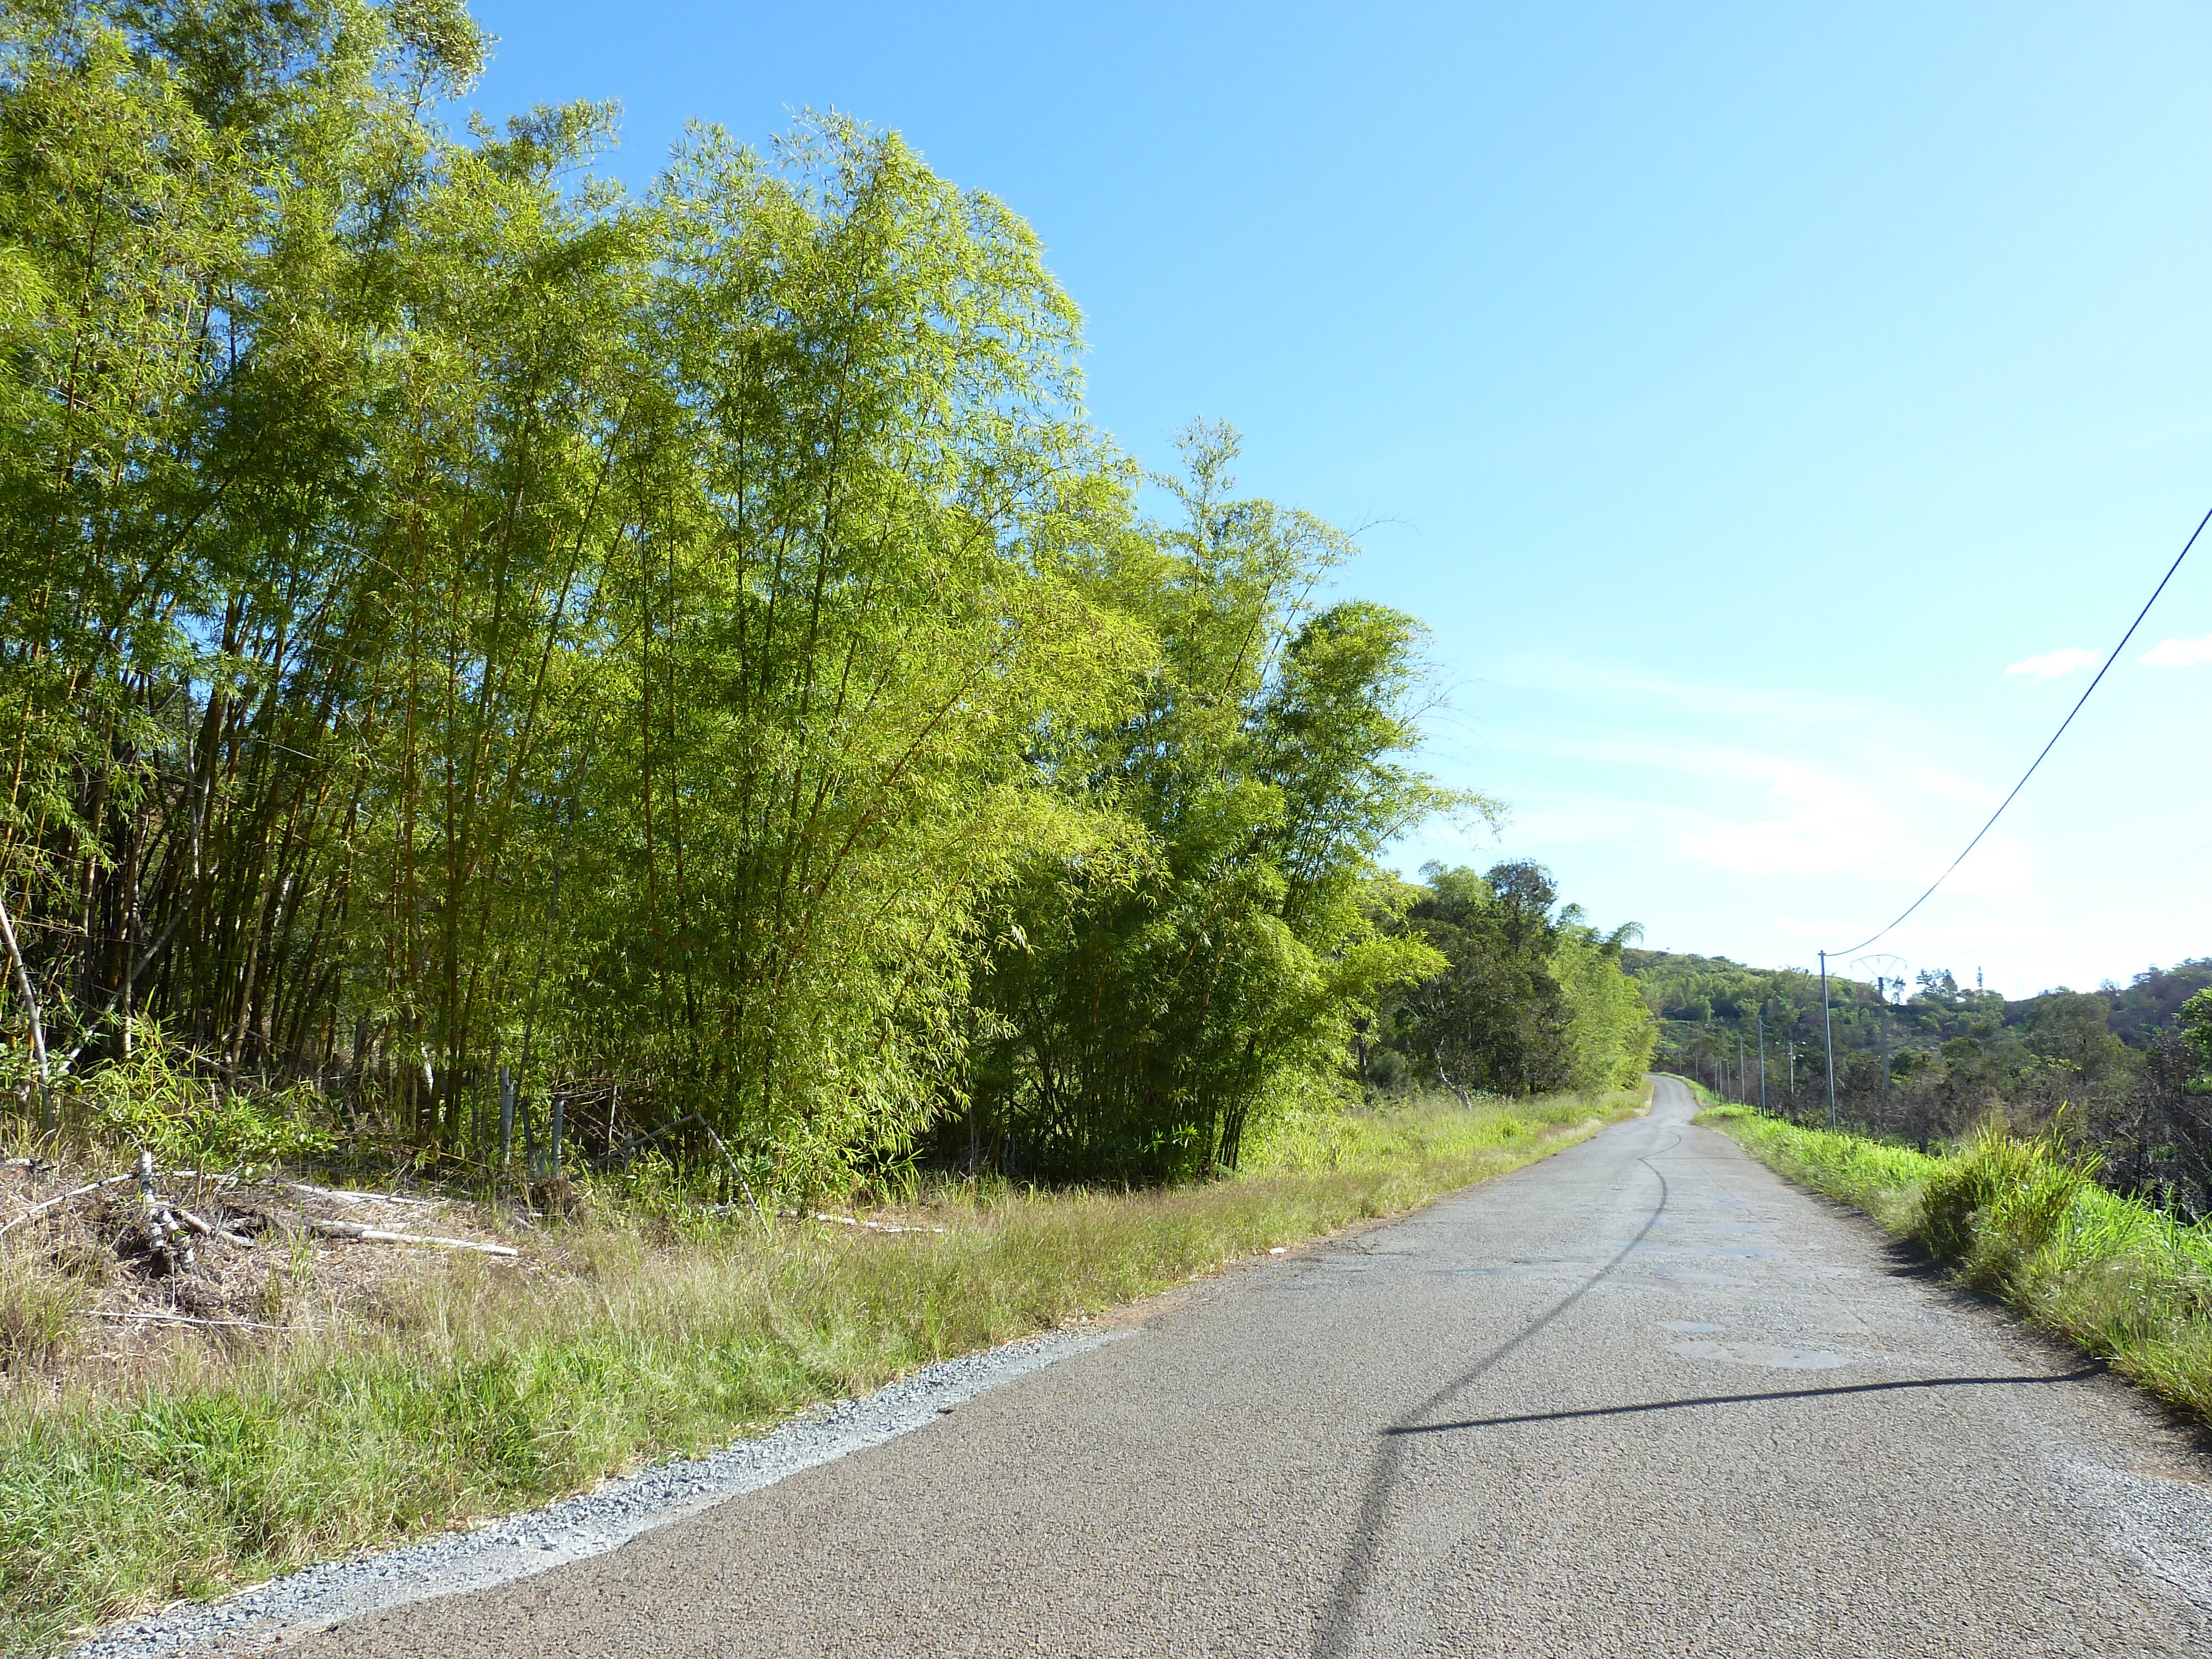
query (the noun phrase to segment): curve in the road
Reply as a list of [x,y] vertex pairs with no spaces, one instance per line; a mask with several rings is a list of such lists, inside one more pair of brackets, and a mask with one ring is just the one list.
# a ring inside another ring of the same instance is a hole
[[647,1532],[621,1548],[507,1584],[367,1613],[284,1645],[307,1659],[655,1659],[684,1656],[1326,1656],[1839,1659],[2118,1659],[2212,1651],[2212,1468],[2189,1435],[2131,1392],[1908,1261],[1863,1220],[1793,1188],[1705,1127],[1682,1085],[1662,1079],[1650,1115],[1410,1218],[1189,1288],[1146,1309],[1132,1340],[1093,1346],[930,1416],[923,1426]]

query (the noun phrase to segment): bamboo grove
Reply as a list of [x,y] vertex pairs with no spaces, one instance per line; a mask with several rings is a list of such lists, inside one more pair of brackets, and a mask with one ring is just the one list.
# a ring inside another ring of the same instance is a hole
[[1148,517],[1142,476],[1083,415],[1079,319],[1027,226],[994,199],[941,180],[896,136],[814,118],[764,153],[696,126],[641,196],[592,178],[615,112],[580,104],[454,134],[439,118],[480,70],[485,44],[458,0],[14,0],[0,25],[0,743],[11,1081],[47,1112],[67,1085],[152,1051],[187,1056],[208,1097],[303,1082],[334,1118],[434,1155],[481,1147],[495,1103],[531,1117],[556,1103],[610,1146],[677,1125],[786,1187],[828,1186],[928,1148],[1024,1171],[1157,1179],[1235,1163],[1248,1123],[1272,1101],[1342,1087],[1356,1025],[1442,966],[1375,856],[1426,814],[1490,805],[1443,793],[1406,761],[1425,691],[1420,626],[1376,605],[1315,599],[1350,543],[1327,524],[1234,491],[1235,434],[1194,426]]

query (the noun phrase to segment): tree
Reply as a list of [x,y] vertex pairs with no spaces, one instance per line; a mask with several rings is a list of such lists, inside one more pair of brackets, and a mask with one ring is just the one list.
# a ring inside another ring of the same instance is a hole
[[1545,1092],[1567,1086],[1572,1075],[1567,1038],[1570,1013],[1565,993],[1552,969],[1560,931],[1551,910],[1558,893],[1548,872],[1533,863],[1508,861],[1479,876],[1470,870],[1432,865],[1422,871],[1428,886],[1407,911],[1407,929],[1436,950],[1449,965],[1400,998],[1393,1012],[1394,1041],[1414,1058],[1420,1071],[1452,1089],[1518,1095]]
[[2212,987],[2191,995],[2179,1011],[2179,1024],[2185,1039],[2209,1064],[2212,1064]]
[[1100,575],[1158,643],[1159,659],[1127,714],[1109,725],[1056,726],[1041,736],[1037,763],[1069,793],[1068,840],[1029,866],[1007,898],[989,968],[970,1141],[1030,1170],[1144,1179],[1235,1166],[1255,1118],[1303,1092],[1338,1091],[1356,1020],[1371,1017],[1384,989],[1430,971],[1437,960],[1421,942],[1377,925],[1376,854],[1428,812],[1461,804],[1397,758],[1414,742],[1422,678],[1418,623],[1383,607],[1352,601],[1316,611],[1307,599],[1315,580],[1349,550],[1342,534],[1310,516],[1232,495],[1237,438],[1226,428],[1200,425],[1183,435],[1184,474],[1159,480],[1182,504],[1185,519],[1118,547]]
[[1638,1086],[1651,1063],[1657,1025],[1633,980],[1622,970],[1623,951],[1642,930],[1630,922],[1605,933],[1577,921],[1560,927],[1551,969],[1565,996],[1568,1015],[1565,1035],[1570,1086],[1585,1094]]
[[943,180],[894,134],[811,117],[765,155],[696,128],[643,200],[590,174],[614,112],[577,103],[453,133],[435,118],[481,69],[484,41],[457,0],[28,0],[0,20],[0,904],[12,1026],[53,1038],[50,1056],[0,1051],[13,1083],[67,1079],[158,1036],[219,1091],[310,1079],[351,1129],[428,1158],[488,1154],[485,1103],[592,1109],[595,1133],[681,1128],[793,1190],[836,1187],[906,1157],[940,1119],[988,1130],[1008,1166],[1159,1177],[1234,1165],[1257,1118],[1298,1093],[1341,1090],[1352,1024],[1437,959],[1395,921],[1378,851],[1449,796],[1406,761],[1425,699],[1420,625],[1380,605],[1311,598],[1351,541],[1312,516],[1235,495],[1226,428],[1188,434],[1178,523],[1139,519],[1136,473],[1081,410],[1079,319],[1029,228],[997,200]]

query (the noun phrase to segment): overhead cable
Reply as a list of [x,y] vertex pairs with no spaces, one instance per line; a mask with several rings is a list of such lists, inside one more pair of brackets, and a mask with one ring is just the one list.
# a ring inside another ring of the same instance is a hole
[[2212,518],[2212,511],[2209,511],[2087,688],[2017,783],[1967,845],[1926,890],[1890,923],[1856,945],[1827,954],[1849,957],[1881,939],[1917,910],[1965,860],[2006,811],[2057,744],[2138,629]]

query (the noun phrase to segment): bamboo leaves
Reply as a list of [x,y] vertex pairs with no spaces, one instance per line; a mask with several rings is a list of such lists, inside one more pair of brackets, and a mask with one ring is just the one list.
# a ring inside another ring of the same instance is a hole
[[1351,542],[1321,520],[1235,495],[1226,428],[1193,429],[1172,526],[1139,518],[1136,473],[1082,414],[1079,318],[1029,228],[994,198],[951,186],[894,135],[815,117],[763,153],[698,127],[642,200],[589,177],[613,110],[580,103],[453,135],[424,113],[467,84],[483,41],[451,0],[232,7],[178,3],[11,11],[0,37],[0,891],[54,1046],[97,1066],[161,1028],[220,1092],[261,1078],[313,1080],[352,1132],[495,1162],[519,1114],[617,1141],[696,1124],[726,1164],[817,1189],[911,1156],[933,1124],[974,1105],[1033,1166],[1162,1175],[1232,1164],[1255,1111],[1339,1074],[1352,1018],[1431,958],[1376,925],[1372,862],[1385,842],[1445,799],[1406,764],[1422,686],[1418,624],[1382,607],[1312,599]]
[[1121,532],[1127,496],[1073,408],[1073,311],[1043,270],[1033,237],[993,202],[953,191],[896,140],[832,119],[810,127],[765,160],[708,130],[695,133],[654,202],[668,240],[650,313],[663,365],[627,476],[651,484],[635,508],[640,532],[608,568],[609,635],[623,646],[600,689],[626,706],[606,720],[635,734],[600,779],[594,816],[622,824],[599,879],[629,896],[629,926],[603,945],[605,969],[643,1012],[632,1063],[719,1107],[721,1122],[807,1170],[858,1148],[901,1147],[927,1121],[954,1070],[973,907],[1006,870],[1028,788],[1030,736],[1052,713],[1109,701],[1141,660],[1141,635],[1054,568],[1073,540]]

